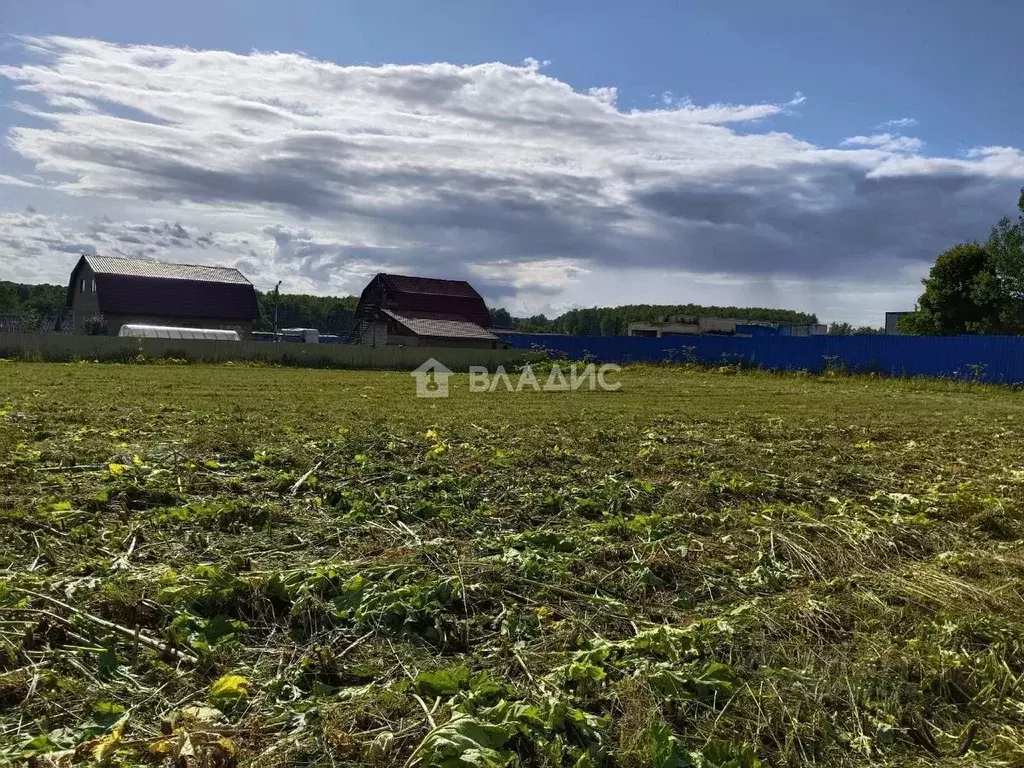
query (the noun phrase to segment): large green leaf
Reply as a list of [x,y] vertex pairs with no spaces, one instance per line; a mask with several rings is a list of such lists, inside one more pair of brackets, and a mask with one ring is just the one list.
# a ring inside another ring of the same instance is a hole
[[468,668],[462,666],[421,672],[415,678],[415,686],[419,694],[429,697],[451,696],[469,687],[471,674]]
[[515,754],[501,750],[517,730],[514,724],[507,723],[495,724],[486,722],[467,714],[457,713],[450,721],[432,730],[413,754],[428,766],[442,766],[446,768],[458,766],[485,766],[489,768],[497,768],[508,765],[515,759]]
[[210,702],[222,710],[231,708],[239,702],[247,698],[249,694],[249,680],[243,676],[232,674],[226,674],[212,684],[209,697]]

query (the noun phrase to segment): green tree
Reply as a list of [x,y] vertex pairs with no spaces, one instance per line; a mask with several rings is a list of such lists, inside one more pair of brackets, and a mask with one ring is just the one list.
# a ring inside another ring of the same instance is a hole
[[[353,296],[339,297],[281,293],[278,299],[278,323],[281,328],[294,327],[317,328],[321,334],[345,335],[352,329],[355,309],[358,303],[358,298]],[[269,331],[273,329],[275,298],[273,292],[258,293],[260,316],[256,330]]]
[[602,316],[599,322],[600,334],[603,336],[613,336],[623,334],[623,328],[621,316],[613,312]]
[[845,322],[833,322],[828,329],[828,335],[879,335],[885,333],[884,328],[880,329],[869,326],[858,326],[856,327],[849,323]]
[[65,307],[67,287],[46,284],[32,285],[0,281],[0,314],[10,314],[20,316],[22,320],[22,328],[27,332],[38,332],[47,320],[56,325]]
[[919,300],[916,312],[903,318],[900,327],[903,332],[918,335],[943,335],[1001,333],[1012,332],[1011,304],[999,276],[996,260],[986,248],[977,243],[964,243],[953,247],[938,257],[929,274],[923,281],[925,289]]
[[18,298],[17,288],[16,284],[5,282],[0,282],[0,314],[14,314],[20,307],[20,302]]
[[531,333],[551,332],[550,322],[544,314],[532,316],[524,320],[519,323],[519,328],[522,332]]
[[1015,314],[1007,320],[1018,326],[1024,325],[1024,315],[1021,311],[1024,307],[1024,188],[1022,188],[1018,203],[1018,216],[1015,222],[1009,217],[1004,217],[992,230],[986,246],[999,277],[999,289],[1009,297],[1012,303],[1009,309]]
[[503,308],[490,308],[489,310],[491,317],[492,325],[501,328],[509,328],[514,327],[513,320],[509,312]]

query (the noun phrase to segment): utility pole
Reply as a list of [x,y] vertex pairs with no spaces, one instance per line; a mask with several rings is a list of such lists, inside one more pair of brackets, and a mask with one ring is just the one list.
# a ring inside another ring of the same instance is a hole
[[275,287],[275,297],[274,320],[274,330],[275,342],[279,341],[278,330],[278,318],[279,296],[279,289],[282,281],[279,281]]

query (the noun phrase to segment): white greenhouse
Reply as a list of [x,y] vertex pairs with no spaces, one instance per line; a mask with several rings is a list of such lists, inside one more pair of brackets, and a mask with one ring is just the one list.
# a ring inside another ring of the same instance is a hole
[[121,327],[118,335],[122,337],[197,340],[234,341],[241,341],[237,331],[216,329],[157,326],[149,325],[126,324]]

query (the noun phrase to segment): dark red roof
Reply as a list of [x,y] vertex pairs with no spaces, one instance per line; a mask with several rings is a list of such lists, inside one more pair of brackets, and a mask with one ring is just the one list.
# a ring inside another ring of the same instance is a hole
[[83,255],[72,274],[68,297],[70,308],[78,272],[84,263],[95,273],[100,311],[104,313],[238,321],[256,320],[259,314],[256,293],[251,283],[236,269]]
[[375,304],[378,309],[388,309],[412,315],[421,315],[427,313],[435,317],[469,322],[484,328],[491,327],[490,314],[483,299],[477,291],[466,281],[396,275],[382,273],[377,275],[363,291],[357,311],[357,318]]
[[404,313],[389,309],[385,309],[381,312],[397,321],[415,335],[436,338],[450,338],[481,339],[493,341],[500,340],[494,334],[477,324],[464,320],[438,316],[433,313]]
[[378,277],[387,283],[394,291],[407,294],[478,299],[483,300],[473,287],[466,281],[387,274],[382,272]]

